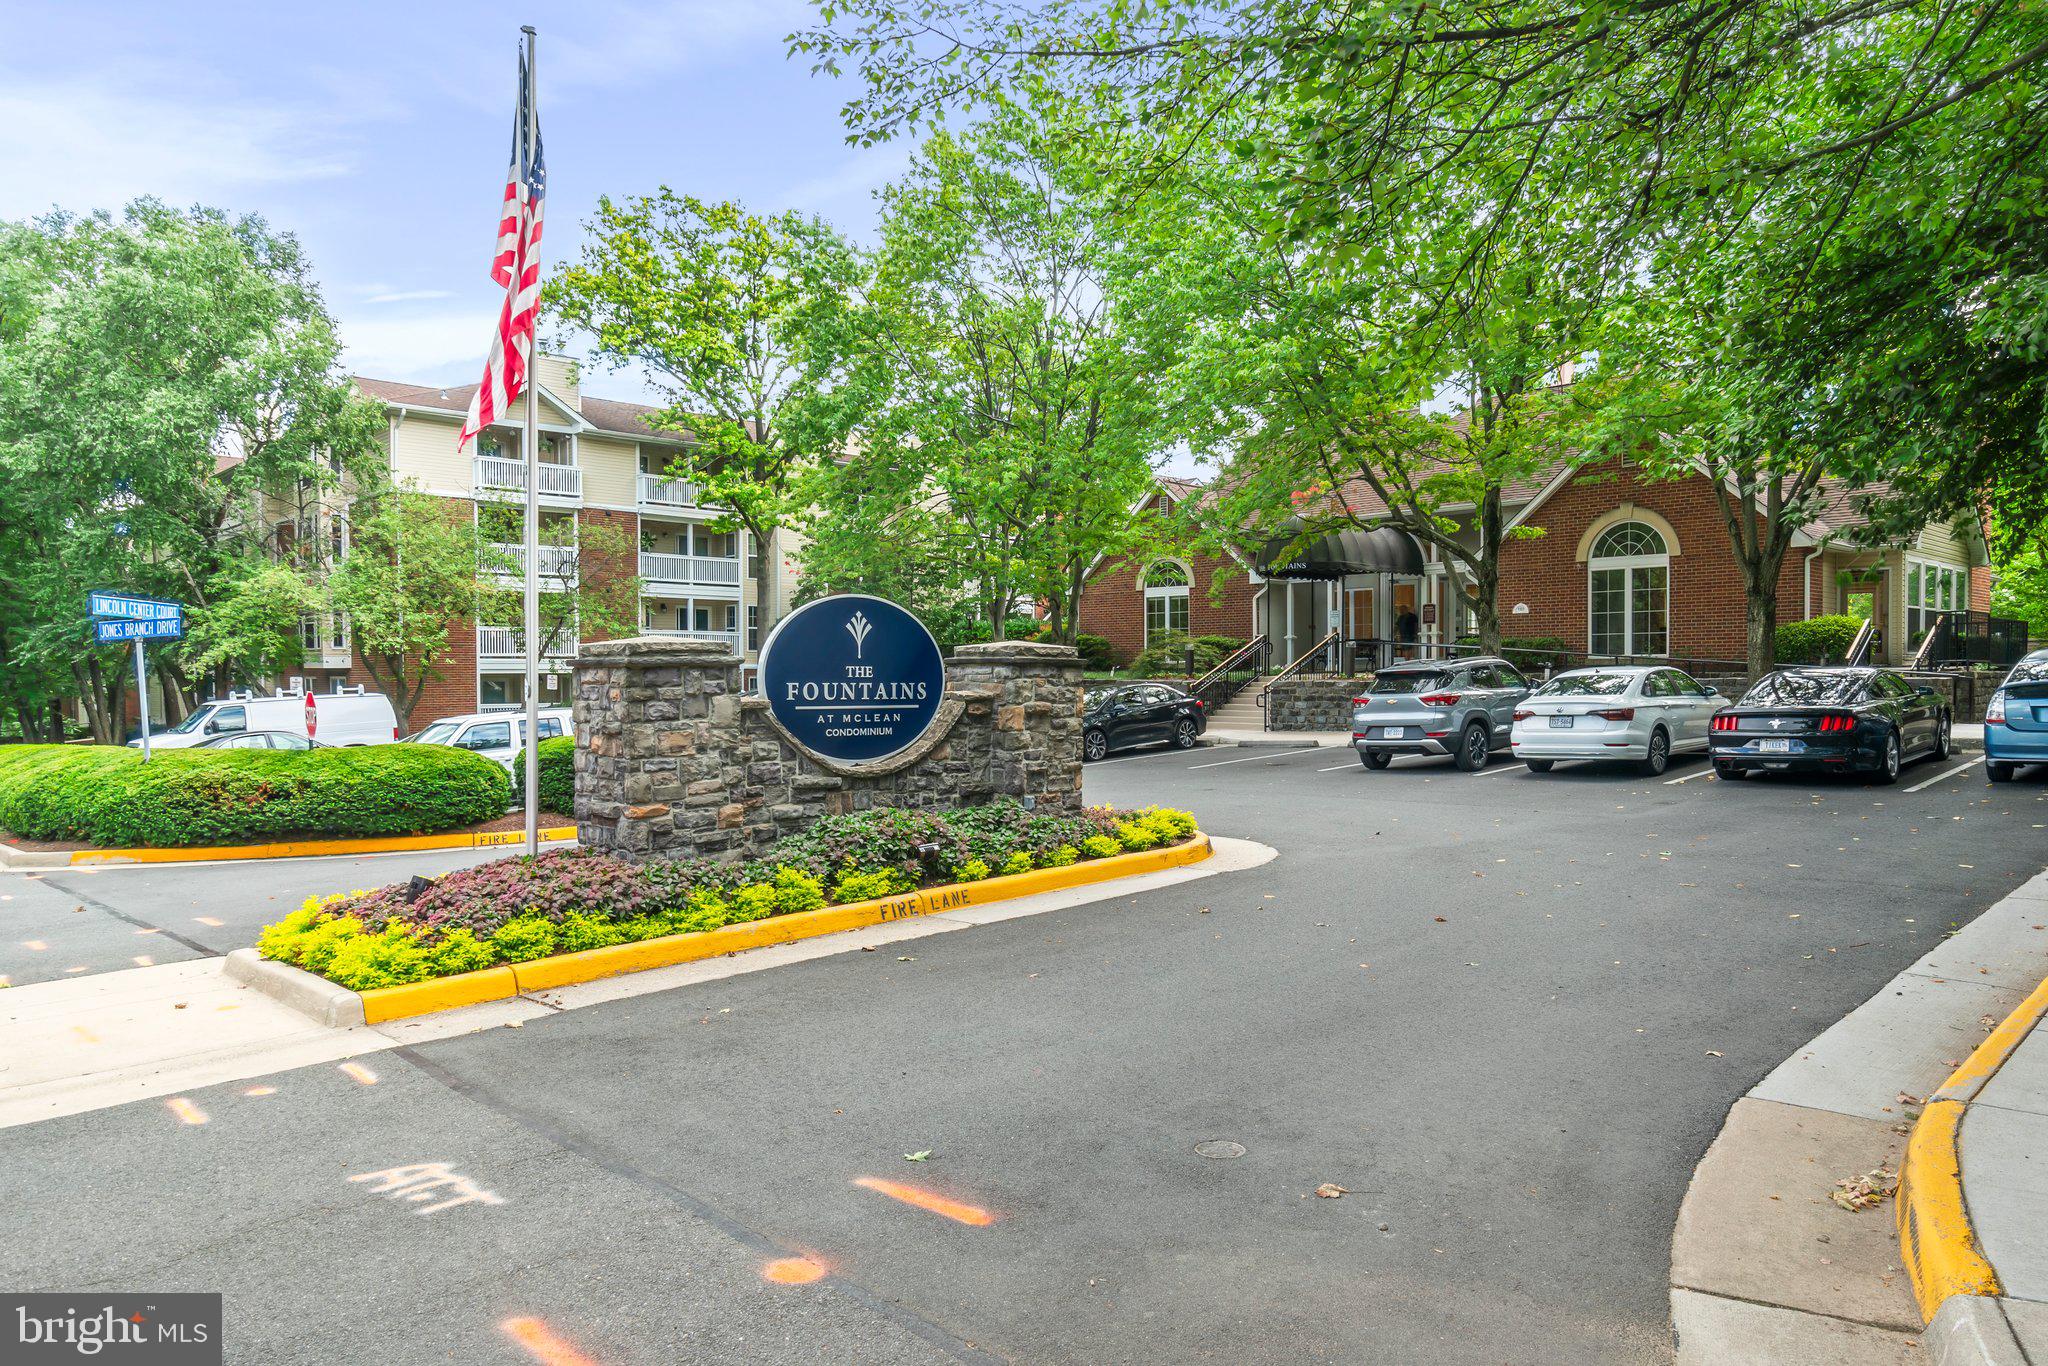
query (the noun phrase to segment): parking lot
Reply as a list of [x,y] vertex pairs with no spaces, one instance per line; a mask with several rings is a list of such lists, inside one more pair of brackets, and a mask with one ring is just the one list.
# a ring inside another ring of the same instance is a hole
[[[1668,1356],[1665,1291],[1671,1225],[1692,1169],[1737,1095],[1942,937],[2041,868],[2048,787],[2036,773],[1995,789],[1965,759],[1914,766],[1896,787],[1778,778],[1722,785],[1687,758],[1660,779],[1572,764],[1540,777],[1505,759],[1474,775],[1416,758],[1370,773],[1347,750],[1210,748],[1125,754],[1085,770],[1090,801],[1186,806],[1212,831],[1274,845],[1274,862],[1147,893],[591,1007],[472,1035],[192,1092],[0,1132],[15,1195],[0,1212],[0,1279],[227,1291],[232,1360],[325,1361],[335,1340],[384,1359],[529,1362],[544,1339],[602,1363],[744,1360],[1643,1362]],[[42,981],[50,963],[106,971],[175,931],[180,954],[228,947],[305,894],[454,866],[450,856],[0,877],[10,927],[0,972]],[[438,1162],[497,1198],[423,1216],[357,1179]]]

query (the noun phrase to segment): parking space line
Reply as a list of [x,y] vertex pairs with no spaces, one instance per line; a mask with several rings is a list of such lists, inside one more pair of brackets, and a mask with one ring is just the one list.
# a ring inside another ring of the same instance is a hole
[[1097,760],[1090,763],[1087,768],[1094,769],[1116,763],[1145,759],[1156,759],[1170,756],[1183,752],[1171,748],[1149,753],[1125,756],[1121,758]]
[[1952,769],[1904,789],[1907,793],[1916,792],[1958,775],[1982,762],[1982,755],[1968,761]]
[[1269,753],[1260,753],[1245,757],[1189,766],[1188,771],[1265,759],[1270,760],[1314,752],[1319,747],[1307,746],[1301,748],[1287,751],[1279,754]]
[[1678,778],[1666,780],[1665,785],[1674,785],[1691,781],[1697,778],[1712,776],[1714,771],[1710,763],[1696,771]]
[[1517,759],[1477,775],[1483,777],[1495,777],[1519,770],[1527,772],[1527,765],[1522,761]]

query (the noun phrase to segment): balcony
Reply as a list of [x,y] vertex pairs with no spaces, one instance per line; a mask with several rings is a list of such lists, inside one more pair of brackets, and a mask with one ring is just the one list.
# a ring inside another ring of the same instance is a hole
[[[525,489],[525,466],[522,461],[480,455],[474,459],[473,482],[477,492],[502,492],[523,493]],[[579,466],[543,462],[538,467],[540,475],[539,494],[541,500],[580,505],[582,499],[581,472]]]
[[[577,550],[575,546],[540,544],[538,573],[542,579],[575,585],[578,575]],[[494,556],[502,557],[505,563],[494,571],[501,580],[523,582],[525,571],[524,547],[516,544],[492,542],[487,545]]]
[[326,669],[349,668],[352,663],[352,649],[345,643],[340,645],[329,644],[306,646],[303,651],[301,667],[311,669]]
[[645,628],[643,634],[649,636],[675,638],[693,641],[712,642],[725,645],[737,653],[741,653],[741,634],[738,630],[728,631],[699,630],[666,628]]
[[[525,655],[522,632],[515,628],[480,624],[476,629],[477,639],[476,653],[480,662],[494,662],[513,661],[522,666]],[[544,661],[572,661],[577,654],[578,642],[570,640],[559,642],[545,653]]]
[[683,480],[666,478],[642,471],[638,476],[638,500],[641,507],[658,510],[712,511],[721,510],[700,502],[700,490],[697,484]]
[[725,596],[736,596],[741,579],[739,558],[648,552],[640,553],[640,577],[648,583],[650,593],[671,588],[730,590]]

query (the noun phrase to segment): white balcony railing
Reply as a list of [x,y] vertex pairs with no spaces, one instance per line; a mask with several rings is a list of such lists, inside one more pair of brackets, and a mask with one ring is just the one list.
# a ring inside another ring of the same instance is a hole
[[647,628],[643,634],[654,636],[679,638],[688,640],[721,643],[738,652],[741,648],[740,631],[720,631],[668,628]]
[[[573,546],[542,544],[539,548],[539,573],[544,577],[573,580],[577,577],[577,549]],[[494,542],[489,545],[494,555],[503,557],[504,562],[497,570],[501,575],[523,578],[525,570],[524,548],[520,545]]]
[[644,580],[669,584],[722,587],[737,587],[740,581],[740,560],[735,558],[648,552],[640,553],[640,575]]
[[[474,483],[477,488],[518,491],[525,490],[525,467],[522,461],[479,455],[474,462]],[[582,494],[580,468],[576,466],[541,462],[538,467],[540,474],[539,493],[544,497],[580,499]]]
[[[524,659],[523,634],[515,628],[480,624],[477,628],[477,653],[480,658],[507,659]],[[562,640],[545,651],[545,657],[552,659],[569,659],[575,656],[579,644],[573,640]]]
[[707,506],[700,501],[701,491],[698,485],[690,481],[666,478],[642,471],[638,476],[639,498],[640,505],[661,508],[699,508]]

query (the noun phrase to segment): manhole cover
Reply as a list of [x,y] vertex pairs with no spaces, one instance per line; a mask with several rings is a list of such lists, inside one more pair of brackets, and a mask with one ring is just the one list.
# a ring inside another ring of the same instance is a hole
[[1244,1156],[1247,1150],[1244,1146],[1234,1141],[1218,1139],[1198,1141],[1193,1149],[1196,1154],[1206,1158],[1219,1160],[1236,1158]]

